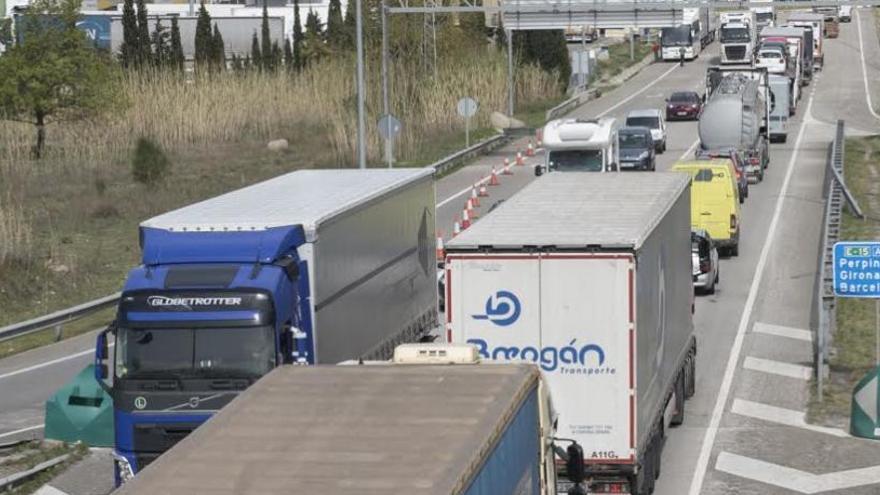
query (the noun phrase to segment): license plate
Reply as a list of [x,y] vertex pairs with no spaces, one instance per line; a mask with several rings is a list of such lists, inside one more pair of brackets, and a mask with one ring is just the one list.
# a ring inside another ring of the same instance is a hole
[[683,112],[684,111],[680,112],[677,112],[677,115],[680,116],[686,116],[687,114],[687,112]]
[[622,162],[621,164],[621,168],[634,168],[635,166],[635,164],[634,163]]

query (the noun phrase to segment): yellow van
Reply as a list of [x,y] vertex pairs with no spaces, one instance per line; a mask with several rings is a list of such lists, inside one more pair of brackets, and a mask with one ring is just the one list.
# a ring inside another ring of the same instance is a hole
[[693,229],[705,229],[722,249],[726,250],[729,256],[738,256],[741,214],[738,188],[730,160],[712,159],[677,162],[671,170],[687,173],[691,176],[691,216]]

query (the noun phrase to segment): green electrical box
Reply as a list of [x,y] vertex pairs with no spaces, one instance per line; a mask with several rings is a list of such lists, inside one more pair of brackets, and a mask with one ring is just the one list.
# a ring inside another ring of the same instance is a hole
[[72,380],[66,384],[46,402],[44,437],[65,442],[75,442],[80,441],[92,447],[113,447],[114,441],[113,408],[112,399],[95,379],[94,365],[88,365]]
[[880,404],[878,404],[880,381],[880,366],[870,372],[858,382],[853,391],[850,431],[853,436],[872,439],[880,439],[880,424],[878,424],[878,411]]

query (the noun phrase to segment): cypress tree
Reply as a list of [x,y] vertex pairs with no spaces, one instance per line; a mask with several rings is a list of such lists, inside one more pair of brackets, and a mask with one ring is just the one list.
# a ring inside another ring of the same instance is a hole
[[168,38],[169,34],[166,31],[159,18],[157,18],[155,28],[152,37],[153,54],[152,59],[153,66],[162,67],[168,65],[170,58],[170,50],[168,44]]
[[138,31],[137,42],[138,55],[141,64],[149,64],[152,58],[150,31],[148,21],[148,15],[144,0],[137,0],[137,33]]
[[213,42],[211,18],[205,6],[204,1],[202,1],[200,7],[196,25],[195,40],[195,52],[194,57],[196,65],[200,66],[210,62],[213,50],[212,49]]
[[120,50],[120,61],[124,67],[132,67],[137,65],[139,50],[137,49],[138,29],[136,15],[134,9],[133,0],[124,0],[122,20],[123,34],[123,43]]
[[292,55],[293,69],[298,71],[303,67],[304,63],[302,52],[302,46],[304,39],[304,35],[299,10],[299,0],[294,0],[294,14],[293,37]]
[[225,44],[221,34],[216,23],[215,23],[213,28],[212,49],[212,60],[218,69],[223,70],[226,68],[226,63]]
[[256,32],[253,33],[250,61],[254,68],[258,69],[262,69],[263,66],[258,37]]
[[293,60],[293,55],[291,47],[291,43],[285,39],[283,42],[284,46],[283,51],[283,59],[286,70],[290,71],[294,69]]
[[273,64],[272,50],[268,17],[267,4],[267,0],[263,0],[263,7],[261,29],[261,52],[263,67],[266,70],[270,70],[274,69]]
[[273,41],[271,50],[272,68],[276,69],[280,67],[282,63],[282,58],[283,54],[281,49],[277,42],[278,41]]
[[326,28],[326,38],[329,45],[335,48],[345,46],[345,36],[346,38],[344,21],[341,10],[341,4],[340,0],[330,0],[328,10],[328,16]]
[[329,50],[323,41],[321,24],[316,12],[310,10],[306,20],[306,26],[305,41],[302,55],[304,63],[307,65],[318,61],[326,55]]
[[170,66],[177,70],[182,72],[184,68],[185,59],[182,46],[182,41],[176,15],[171,18],[170,51],[170,60],[169,62]]
[[315,11],[310,10],[306,20],[306,33],[321,38],[323,33],[321,24],[320,19]]
[[356,46],[356,20],[355,16],[356,12],[355,0],[348,0],[343,23],[344,25],[344,33],[343,42],[345,47],[352,49]]

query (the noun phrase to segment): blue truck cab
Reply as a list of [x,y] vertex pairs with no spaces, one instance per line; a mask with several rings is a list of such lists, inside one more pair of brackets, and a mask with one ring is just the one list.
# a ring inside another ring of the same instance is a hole
[[[387,359],[396,344],[417,340],[436,325],[436,295],[433,260],[434,204],[433,179],[430,170],[336,170],[295,172],[156,217],[140,224],[142,264],[128,273],[114,323],[98,336],[96,350],[96,377],[114,398],[116,484],[127,481],[269,371],[282,364],[336,363],[348,359]],[[112,355],[109,350],[110,339],[116,340]]]

